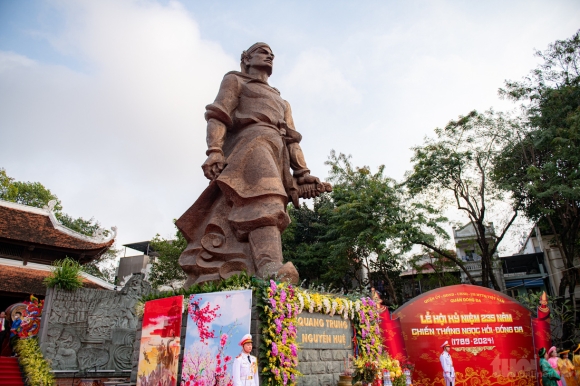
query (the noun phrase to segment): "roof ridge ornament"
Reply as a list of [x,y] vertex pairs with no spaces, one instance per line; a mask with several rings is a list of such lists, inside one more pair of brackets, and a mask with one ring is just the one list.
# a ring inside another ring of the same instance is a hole
[[104,228],[98,228],[93,232],[92,237],[98,239],[102,241],[108,241],[116,238],[117,234],[117,227],[112,225],[111,230],[113,232],[110,232]]
[[54,212],[54,209],[57,203],[57,200],[55,199],[48,201],[47,205],[43,206],[43,209],[47,210],[49,212]]

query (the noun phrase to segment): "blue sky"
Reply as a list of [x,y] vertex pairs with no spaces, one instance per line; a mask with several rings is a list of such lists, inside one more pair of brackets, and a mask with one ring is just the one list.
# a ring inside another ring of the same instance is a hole
[[297,128],[303,136],[302,146],[313,174],[325,178],[328,170],[324,163],[332,149],[352,155],[354,165],[386,166],[386,174],[399,180],[410,167],[411,147],[420,145],[427,134],[473,109],[513,109],[513,104],[498,99],[497,91],[505,79],[519,79],[535,66],[534,48],[543,50],[552,40],[569,38],[579,27],[580,3],[576,1],[316,1],[252,1],[240,2],[121,0],[81,1],[0,1],[0,166],[18,180],[40,181],[58,195],[69,215],[97,218],[105,227],[119,226],[118,245],[152,238],[157,233],[169,238],[173,232],[172,219],[179,217],[194,201],[207,184],[200,167],[205,158],[204,106],[213,101],[224,73],[239,69],[239,53],[257,41],[267,41],[277,55],[270,81],[291,104]]

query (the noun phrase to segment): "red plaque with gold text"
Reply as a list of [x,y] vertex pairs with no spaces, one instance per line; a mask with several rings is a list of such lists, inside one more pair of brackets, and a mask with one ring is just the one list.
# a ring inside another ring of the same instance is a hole
[[513,299],[497,291],[478,286],[461,284],[436,289],[417,297],[394,312],[392,318],[399,318],[402,332],[409,360],[415,364],[413,376],[413,385],[444,385],[439,357],[442,351],[440,347],[447,339],[452,347],[450,352],[456,373],[456,385],[506,385],[531,386],[536,385],[536,362],[534,350],[530,311]]

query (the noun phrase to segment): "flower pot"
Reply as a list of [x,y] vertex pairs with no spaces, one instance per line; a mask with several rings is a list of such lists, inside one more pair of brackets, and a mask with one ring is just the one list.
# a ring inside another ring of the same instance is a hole
[[339,375],[339,380],[337,384],[337,386],[352,386],[352,376],[346,375]]

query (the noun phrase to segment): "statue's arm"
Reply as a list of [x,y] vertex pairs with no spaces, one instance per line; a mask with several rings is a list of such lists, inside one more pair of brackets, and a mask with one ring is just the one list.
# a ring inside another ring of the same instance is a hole
[[218,120],[211,118],[207,124],[207,135],[206,140],[208,147],[206,154],[208,157],[202,165],[202,167],[205,177],[211,180],[215,180],[223,170],[226,165],[225,157],[222,149],[227,131],[225,124]]
[[234,111],[237,106],[240,87],[239,81],[236,76],[232,74],[227,74],[220,85],[220,89],[214,102],[206,107],[205,117],[207,121],[207,131],[206,142],[208,147],[206,154],[208,157],[202,166],[205,176],[212,181],[216,179],[226,166],[226,162],[223,149],[228,127],[231,127],[233,123],[233,115]]
[[288,128],[286,135],[286,141],[290,159],[290,166],[293,171],[294,178],[301,178],[310,173],[310,170],[307,166],[304,155],[300,146],[300,142],[302,137],[295,128],[290,105],[286,100],[285,121]]

